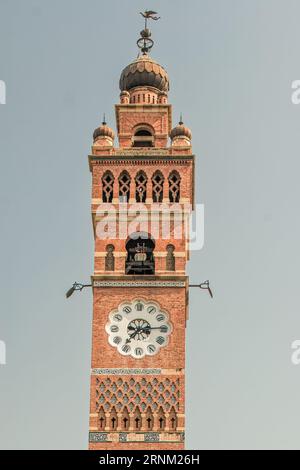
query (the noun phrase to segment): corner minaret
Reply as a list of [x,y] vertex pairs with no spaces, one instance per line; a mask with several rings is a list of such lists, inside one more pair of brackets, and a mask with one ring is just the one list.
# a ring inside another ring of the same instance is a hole
[[185,331],[188,314],[188,278],[186,274],[186,264],[189,258],[189,242],[186,230],[193,205],[194,158],[191,145],[191,132],[181,121],[172,129],[172,107],[168,102],[169,78],[165,69],[151,58],[149,53],[153,43],[146,19],[158,19],[153,12],[145,12],[145,26],[137,43],[142,53],[124,69],[120,78],[120,102],[115,106],[117,135],[119,146],[115,146],[115,133],[105,121],[95,130],[89,164],[92,175],[92,216],[95,239],[93,286],[93,318],[89,448],[94,449],[184,449],[185,409]]

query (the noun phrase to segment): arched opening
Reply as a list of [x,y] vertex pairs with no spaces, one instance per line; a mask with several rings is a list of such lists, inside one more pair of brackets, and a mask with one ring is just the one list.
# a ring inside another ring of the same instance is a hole
[[166,421],[165,415],[163,410],[161,406],[158,412],[157,418],[158,422],[158,428],[161,432],[162,431],[165,429]]
[[106,421],[105,413],[103,407],[101,407],[99,411],[98,417],[99,429],[103,431],[105,429]]
[[125,407],[122,414],[122,429],[125,430],[125,431],[129,429],[129,425],[130,421],[129,414],[127,408]]
[[109,171],[106,171],[102,177],[102,199],[104,203],[111,203],[113,199],[113,192],[114,178],[113,174]]
[[177,427],[177,415],[175,411],[174,407],[172,407],[169,416],[169,427],[170,429],[175,431]]
[[136,407],[134,415],[134,427],[136,431],[139,431],[141,429],[142,425],[142,419],[140,411],[138,407]]
[[153,202],[154,202],[158,203],[163,201],[163,194],[164,178],[162,173],[158,170],[153,174],[152,179],[152,196]]
[[166,248],[167,249],[166,264],[166,270],[169,271],[175,271],[175,257],[174,253],[175,249],[174,245],[170,244],[168,244]]
[[118,420],[117,413],[115,407],[112,407],[110,415],[110,427],[112,430],[116,430],[118,425]]
[[146,202],[147,192],[147,176],[144,171],[139,171],[136,176],[135,178],[136,190],[136,202],[140,202],[144,203]]
[[154,421],[153,414],[150,407],[148,407],[146,414],[146,427],[147,431],[151,431],[153,428]]
[[120,175],[119,178],[119,200],[122,202],[129,202],[130,194],[130,186],[131,180],[129,175],[127,171],[124,170]]
[[178,203],[180,200],[180,176],[178,172],[174,170],[175,171],[171,172],[168,179],[169,183],[169,198],[170,202],[174,203]]
[[114,251],[115,250],[114,245],[110,244],[106,246],[105,266],[105,271],[114,271],[115,266]]
[[133,142],[133,147],[152,147],[154,143],[154,139],[153,134],[149,129],[144,128],[140,128],[134,133]]
[[125,266],[125,273],[133,275],[137,274],[150,275],[155,274],[155,263],[154,256],[153,252],[155,247],[155,242],[153,238],[148,233],[144,232],[137,232],[132,234],[126,243],[127,256]]

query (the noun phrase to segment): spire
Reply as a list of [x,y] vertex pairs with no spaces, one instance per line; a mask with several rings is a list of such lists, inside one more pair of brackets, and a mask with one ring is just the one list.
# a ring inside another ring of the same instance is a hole
[[103,113],[103,118],[102,125],[106,125],[107,124],[106,119],[105,113]]
[[179,125],[183,125],[183,121],[182,114],[181,112],[180,115]]
[[151,19],[156,21],[160,19],[160,17],[156,16],[158,12],[152,11],[147,11],[147,9],[144,13],[140,12],[140,13],[143,17],[145,20],[145,24],[144,28],[140,33],[141,38],[138,39],[137,44],[137,45],[143,54],[143,55],[147,55],[153,46],[154,42],[151,38],[151,31],[148,29],[147,24],[148,20]]

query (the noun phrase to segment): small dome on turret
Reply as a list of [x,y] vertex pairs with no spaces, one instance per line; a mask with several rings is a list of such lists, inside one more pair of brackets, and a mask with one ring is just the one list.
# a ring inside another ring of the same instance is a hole
[[182,120],[182,118],[180,118],[180,120],[178,124],[171,130],[170,136],[171,140],[172,140],[178,137],[184,137],[190,140],[192,139],[192,134],[190,129],[186,126],[184,124]]
[[114,139],[114,132],[107,124],[104,117],[104,119],[101,125],[97,128],[95,130],[93,134],[93,138],[94,142],[100,137],[106,137],[112,140]]

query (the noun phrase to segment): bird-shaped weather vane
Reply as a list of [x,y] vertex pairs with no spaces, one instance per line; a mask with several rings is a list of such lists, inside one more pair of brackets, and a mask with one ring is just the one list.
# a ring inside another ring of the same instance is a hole
[[157,12],[153,11],[147,11],[147,9],[144,13],[142,12],[139,13],[145,18],[145,28],[147,28],[147,21],[148,19],[152,19],[156,21],[160,19],[160,17],[156,16],[157,14]]
[[147,54],[151,49],[152,48],[154,43],[152,39],[151,38],[151,32],[148,28],[147,26],[147,22],[150,18],[151,19],[155,21],[159,20],[160,18],[161,17],[157,16],[157,12],[149,10],[144,11],[146,12],[140,12],[140,13],[143,17],[145,20],[145,25],[144,29],[140,32],[141,37],[137,42],[138,47],[140,48],[143,54]]

